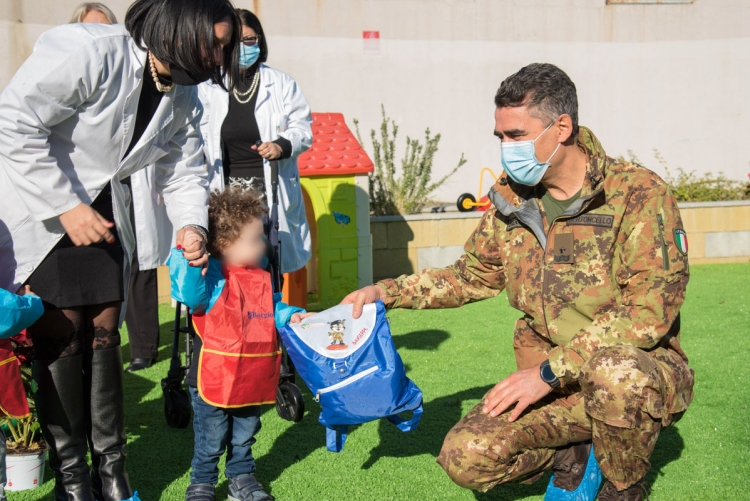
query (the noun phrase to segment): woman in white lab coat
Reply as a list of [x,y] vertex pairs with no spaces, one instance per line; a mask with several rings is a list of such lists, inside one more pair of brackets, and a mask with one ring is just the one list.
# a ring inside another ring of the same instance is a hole
[[226,183],[253,189],[270,195],[270,162],[277,162],[279,173],[279,228],[281,247],[281,273],[287,273],[301,269],[311,257],[311,240],[299,176],[297,157],[311,147],[312,139],[310,107],[303,93],[292,77],[265,65],[268,53],[266,38],[259,19],[249,11],[240,8],[238,12],[242,23],[242,41],[240,59],[241,73],[236,88],[228,92],[216,83],[206,83],[199,86],[199,96],[204,108],[201,129],[211,188],[223,188]]
[[[195,85],[205,80],[232,85],[237,75],[240,23],[228,0],[137,0],[127,12],[126,25],[70,24],[49,30],[40,37],[33,52],[0,95],[0,287],[13,291],[26,283],[44,300],[46,312],[29,330],[35,346],[36,405],[44,437],[50,449],[49,463],[55,473],[55,496],[57,500],[118,501],[134,498],[125,469],[124,404],[118,330],[133,247],[133,232],[129,220],[130,194],[124,180],[148,164],[155,164],[157,191],[163,195],[170,218],[178,232],[177,241],[193,265],[202,266],[208,260],[205,251],[208,185],[199,132],[201,109]],[[91,475],[85,457],[90,446],[92,461]]]

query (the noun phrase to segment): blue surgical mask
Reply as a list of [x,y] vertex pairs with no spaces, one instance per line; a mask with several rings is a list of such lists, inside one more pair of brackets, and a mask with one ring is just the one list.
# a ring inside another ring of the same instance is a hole
[[503,168],[510,178],[517,183],[529,186],[534,186],[539,183],[550,165],[550,160],[554,157],[560,146],[559,142],[556,149],[546,162],[541,163],[536,159],[534,142],[539,139],[554,123],[554,121],[534,140],[501,143],[501,160]]
[[260,49],[257,44],[252,46],[247,46],[243,43],[241,47],[239,63],[241,68],[247,68],[253,65],[257,61],[260,54]]

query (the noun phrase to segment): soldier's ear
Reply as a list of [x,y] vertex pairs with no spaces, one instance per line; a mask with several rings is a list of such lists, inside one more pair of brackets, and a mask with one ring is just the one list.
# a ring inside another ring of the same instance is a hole
[[573,122],[571,116],[568,114],[562,114],[558,119],[557,130],[558,128],[558,142],[569,145],[575,140],[575,135],[573,129]]

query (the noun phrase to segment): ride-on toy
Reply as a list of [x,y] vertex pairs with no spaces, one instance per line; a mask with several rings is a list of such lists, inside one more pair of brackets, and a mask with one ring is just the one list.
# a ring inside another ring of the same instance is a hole
[[485,173],[489,173],[492,179],[492,185],[499,178],[498,174],[497,177],[489,167],[483,167],[480,172],[479,192],[477,198],[468,192],[460,195],[457,200],[457,207],[460,212],[481,211],[485,211],[490,207],[491,203],[483,189],[483,184]]
[[[164,410],[167,423],[172,428],[186,428],[190,421],[192,408],[188,394],[182,384],[190,367],[193,355],[193,338],[195,334],[191,312],[186,308],[186,323],[182,326],[182,304],[178,302],[176,306],[171,362],[167,376],[161,382],[164,398]],[[295,383],[295,372],[294,367],[280,338],[279,343],[282,350],[279,384],[277,388],[276,409],[280,417],[289,421],[300,422],[304,414],[304,400],[301,392]],[[271,184],[272,190],[270,203],[271,209],[269,217],[264,221],[265,231],[268,243],[268,257],[269,265],[267,269],[271,274],[274,292],[282,291],[283,281],[279,266],[281,253],[278,231],[278,167],[272,162],[271,167]],[[182,365],[179,349],[180,334],[185,334],[185,365]]]

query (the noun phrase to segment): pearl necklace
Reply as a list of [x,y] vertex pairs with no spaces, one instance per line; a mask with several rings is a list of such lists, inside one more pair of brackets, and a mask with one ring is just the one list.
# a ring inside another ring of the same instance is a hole
[[173,83],[168,85],[162,84],[160,80],[154,63],[153,58],[150,52],[148,52],[148,59],[151,75],[158,91],[164,93],[171,91],[174,86]]
[[[247,104],[252,99],[256,92],[259,85],[260,77],[260,72],[259,68],[256,72],[251,85],[247,92],[241,93],[234,89],[233,88],[233,93],[236,100],[241,104]],[[249,96],[244,100],[240,97],[246,97],[244,96]]]

